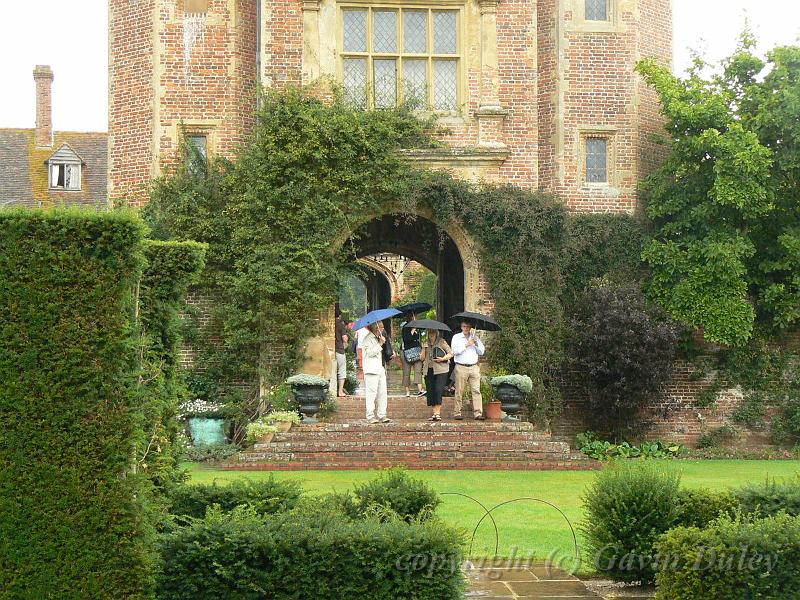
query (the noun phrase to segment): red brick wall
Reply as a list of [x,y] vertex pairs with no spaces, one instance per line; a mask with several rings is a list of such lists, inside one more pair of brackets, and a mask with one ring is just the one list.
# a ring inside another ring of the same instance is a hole
[[151,178],[153,139],[153,102],[154,98],[153,73],[153,17],[156,0],[142,0],[136,3],[125,0],[109,0],[110,29],[109,34],[110,53],[109,74],[110,93],[109,98],[109,198],[113,202],[129,199],[135,205],[141,202]]
[[[732,421],[733,414],[743,401],[741,392],[736,389],[721,390],[712,406],[702,407],[697,406],[697,395],[708,388],[711,383],[693,378],[694,366],[679,362],[663,400],[643,410],[631,424],[649,423],[648,427],[641,427],[641,436],[646,439],[678,442],[691,447],[695,447],[701,435],[725,425],[733,424],[740,433],[737,444],[748,446],[758,446],[770,443],[768,430],[752,430]],[[552,430],[555,439],[572,442],[577,434],[588,430],[597,431],[597,425],[592,422],[580,392],[572,386],[564,385],[565,404],[564,411],[553,421]]]
[[256,0],[237,0],[232,14],[229,0],[209,0],[206,14],[186,14],[183,0],[150,0],[134,3],[124,0],[110,0],[111,104],[109,129],[111,198],[115,200],[125,199],[135,207],[147,202],[147,183],[164,168],[175,162],[180,136],[175,135],[182,125],[208,133],[211,151],[230,157],[252,127],[255,109],[257,33]]

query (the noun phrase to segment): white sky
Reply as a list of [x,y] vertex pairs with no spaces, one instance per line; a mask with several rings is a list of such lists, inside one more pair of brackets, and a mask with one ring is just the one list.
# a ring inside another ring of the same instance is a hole
[[[63,0],[3,0],[3,16],[0,20],[0,54],[3,66],[0,100],[0,127],[33,127],[35,120],[35,98],[32,72],[35,64],[50,64],[55,74],[53,88],[53,117],[55,130],[107,131],[107,74],[108,60],[107,37],[107,0],[77,0],[66,9]],[[764,51],[777,45],[796,43],[800,32],[800,0],[674,0],[675,66],[677,72],[682,72],[689,62],[689,48],[700,49],[711,60],[722,58],[733,50],[746,13]]]

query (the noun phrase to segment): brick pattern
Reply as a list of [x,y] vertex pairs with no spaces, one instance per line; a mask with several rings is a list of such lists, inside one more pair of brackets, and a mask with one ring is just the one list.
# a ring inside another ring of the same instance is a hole
[[[251,450],[241,453],[238,460],[227,464],[224,468],[244,470],[348,469],[370,469],[401,465],[411,468],[484,469],[585,469],[594,466],[583,457],[571,455],[568,443],[551,440],[549,434],[538,430],[528,423],[454,422],[434,423],[416,420],[401,420],[390,424],[368,425],[362,422],[308,424],[296,425],[288,432],[275,434],[269,442],[257,443]],[[390,398],[390,407],[408,400],[404,398]],[[363,398],[357,398],[357,402],[363,403]]]
[[[721,391],[712,405],[707,407],[698,407],[697,395],[710,387],[709,381],[697,380],[693,375],[695,369],[691,364],[678,363],[663,400],[644,409],[637,417],[637,422],[648,423],[642,434],[645,439],[673,441],[695,448],[701,435],[726,424],[732,424],[731,416],[744,400],[740,389],[726,389]],[[585,402],[577,388],[565,385],[565,408],[551,426],[554,439],[572,442],[578,433],[597,429],[596,424],[592,423],[585,407]],[[769,430],[754,430],[735,424],[741,435],[736,443],[742,446],[762,446],[770,443]],[[767,421],[775,410],[768,406]]]

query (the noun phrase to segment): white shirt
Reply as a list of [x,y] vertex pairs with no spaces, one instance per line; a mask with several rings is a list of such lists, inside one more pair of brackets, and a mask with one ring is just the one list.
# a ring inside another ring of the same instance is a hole
[[483,356],[485,349],[483,342],[476,335],[474,331],[470,333],[470,338],[474,339],[475,345],[467,345],[468,338],[463,333],[459,333],[453,336],[451,345],[454,355],[454,359],[457,364],[471,366],[477,364],[480,356]]

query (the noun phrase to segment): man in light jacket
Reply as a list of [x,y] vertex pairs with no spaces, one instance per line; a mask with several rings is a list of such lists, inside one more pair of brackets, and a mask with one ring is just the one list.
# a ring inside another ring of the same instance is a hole
[[463,395],[468,385],[471,392],[474,417],[477,420],[484,420],[480,384],[481,376],[478,364],[479,358],[484,355],[485,349],[483,342],[477,336],[472,328],[472,323],[465,321],[461,323],[461,332],[453,336],[451,346],[455,362],[455,390],[454,419],[459,420],[463,419],[461,414]]
[[377,323],[368,326],[368,332],[362,342],[363,370],[365,378],[366,396],[366,419],[371,424],[392,422],[387,416],[387,409],[388,399],[387,395],[386,372],[383,363],[383,347],[386,341],[379,331]]

